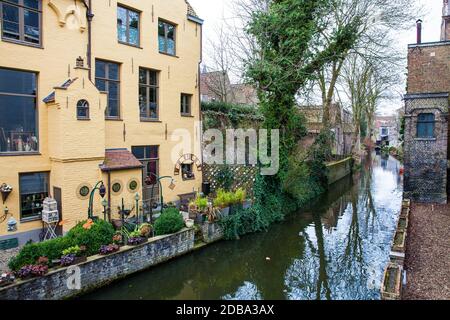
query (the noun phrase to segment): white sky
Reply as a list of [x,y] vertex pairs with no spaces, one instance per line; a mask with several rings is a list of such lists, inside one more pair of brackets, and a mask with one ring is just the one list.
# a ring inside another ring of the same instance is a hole
[[[205,20],[204,27],[204,45],[210,39],[214,39],[214,28],[222,24],[223,19],[232,16],[229,6],[230,0],[189,0],[199,16]],[[423,15],[416,18],[423,20],[423,29],[422,42],[428,42],[439,41],[440,37],[440,31],[442,11],[442,6],[443,0],[411,0],[416,2],[424,7],[425,11]],[[415,21],[411,21],[412,27],[410,31],[399,33],[399,46],[404,47],[405,57],[405,68],[406,62],[407,44],[416,42]],[[384,114],[394,113],[398,108],[402,107],[403,104],[399,96],[398,101],[393,101],[388,104],[380,106],[378,112]],[[207,55],[207,50],[204,50],[204,55]]]

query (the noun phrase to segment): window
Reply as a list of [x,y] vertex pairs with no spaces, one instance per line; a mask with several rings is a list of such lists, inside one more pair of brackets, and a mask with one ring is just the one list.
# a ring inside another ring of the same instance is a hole
[[19,179],[20,194],[21,212],[21,219],[31,219],[40,217],[42,209],[42,205],[43,201],[49,194],[49,173],[27,173],[25,174],[20,174]]
[[418,115],[417,126],[417,138],[433,138],[434,136],[435,118],[434,114],[430,113],[424,113]]
[[0,153],[15,152],[38,152],[37,115],[37,102],[36,98],[37,90],[37,77],[35,73],[0,68]]
[[106,111],[106,118],[114,119],[118,119],[120,116],[120,110],[119,106],[120,100],[120,74],[119,76],[120,65],[116,63],[103,61],[101,60],[96,60],[95,76],[96,86],[98,90],[108,92],[108,105]]
[[77,104],[77,119],[89,119],[89,105],[88,101],[84,100],[80,100]]
[[158,71],[148,69],[140,68],[139,71],[139,98],[140,118],[143,120],[156,120],[159,118],[158,97],[159,92],[158,81]]
[[165,53],[171,55],[175,55],[176,53],[176,44],[175,40],[176,26],[174,25],[160,20],[159,23],[158,28],[159,50],[161,53]]
[[192,95],[185,94],[181,94],[181,115],[188,116],[192,115],[191,114],[191,101]]
[[384,127],[382,127],[381,130],[381,136],[388,136],[388,128]]
[[2,38],[28,44],[37,45],[41,45],[41,30],[40,30],[42,10],[40,0],[5,0],[0,3],[2,14]]
[[143,163],[144,167],[143,173],[144,177],[148,179],[149,183],[146,183],[152,185],[156,184],[156,178],[159,174],[159,146],[136,146],[132,148],[132,152],[135,157]]
[[191,163],[187,163],[189,164],[181,164],[181,166],[182,176],[183,180],[190,180],[195,179],[195,176],[193,172],[193,164]]
[[139,12],[133,11],[133,10],[118,6],[117,13],[117,20],[118,38],[119,42],[120,42],[136,46],[139,46]]

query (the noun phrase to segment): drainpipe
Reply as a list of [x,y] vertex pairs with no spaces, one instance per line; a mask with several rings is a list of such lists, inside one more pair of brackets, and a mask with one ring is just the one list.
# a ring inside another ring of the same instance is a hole
[[[198,89],[199,111],[199,119],[200,123],[199,128],[200,152],[200,157],[202,165],[203,163],[203,131],[202,133],[203,128],[202,124],[203,118],[202,120],[201,99],[201,65],[203,58],[203,25],[199,25],[200,31],[200,60],[198,66]],[[202,174],[202,184],[204,181],[203,175]]]
[[417,35],[417,44],[421,44],[422,42],[422,19],[421,21],[420,19],[416,21]]
[[92,0],[88,0],[88,3],[86,3],[86,0],[83,0],[83,4],[84,4],[87,10],[86,17],[87,17],[88,29],[88,35],[87,56],[87,63],[89,70],[89,80],[92,80],[92,28],[92,20],[94,16],[92,12]]
[[107,213],[109,221],[111,222],[111,173],[109,170],[107,173],[108,178],[107,183],[108,187],[107,185],[108,202],[108,206]]

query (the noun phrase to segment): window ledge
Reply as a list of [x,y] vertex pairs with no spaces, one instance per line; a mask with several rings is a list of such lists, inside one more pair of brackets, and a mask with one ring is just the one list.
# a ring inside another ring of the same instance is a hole
[[144,118],[140,118],[140,121],[143,122],[151,122],[158,123],[162,123],[162,121],[158,119]]
[[118,41],[118,43],[124,45],[132,47],[139,49],[143,49],[144,48],[139,45],[136,45],[121,41]]
[[77,118],[78,121],[89,121],[92,119],[88,118]]
[[38,49],[44,49],[44,47],[40,44],[34,44],[26,42],[10,39],[2,37],[2,41],[19,45],[21,45]]
[[182,118],[183,117],[193,118],[195,117],[191,114],[185,114],[181,113]]
[[0,157],[15,156],[38,156],[42,154],[38,151],[34,151],[32,152],[4,152],[0,153]]
[[413,140],[418,141],[437,141],[437,138],[416,138]]
[[176,58],[179,58],[179,56],[171,54],[161,51],[159,51],[159,53],[164,55]]
[[120,118],[112,118],[106,117],[105,120],[108,121],[119,121],[120,122],[124,120]]
[[37,216],[25,218],[21,218],[20,220],[20,223],[27,223],[31,222],[40,221],[42,220],[41,215]]

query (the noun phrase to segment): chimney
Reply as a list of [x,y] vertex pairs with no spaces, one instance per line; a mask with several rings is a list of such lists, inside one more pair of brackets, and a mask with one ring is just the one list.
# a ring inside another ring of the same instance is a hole
[[450,39],[450,11],[449,0],[443,0],[442,20],[441,33],[441,41],[449,41]]
[[417,31],[417,44],[421,44],[422,42],[422,19],[421,21],[420,19],[416,21]]

